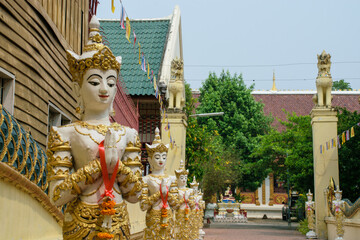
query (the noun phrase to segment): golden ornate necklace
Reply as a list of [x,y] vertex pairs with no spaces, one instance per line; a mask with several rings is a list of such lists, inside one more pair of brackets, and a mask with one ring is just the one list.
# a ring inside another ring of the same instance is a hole
[[163,178],[167,178],[169,176],[166,174],[159,175],[149,174],[150,177],[156,178],[162,180]]
[[74,127],[77,132],[82,135],[87,136],[98,145],[100,144],[100,142],[93,138],[93,136],[89,133],[84,133],[80,131],[77,127],[77,125],[83,128],[85,128],[89,130],[94,130],[98,132],[100,134],[104,136],[106,135],[106,133],[110,128],[115,130],[116,131],[123,130],[123,133],[119,134],[119,138],[117,141],[117,143],[122,139],[120,138],[126,134],[126,128],[121,125],[117,123],[113,123],[109,126],[101,124],[97,125],[94,125],[81,121],[78,122],[74,123]]

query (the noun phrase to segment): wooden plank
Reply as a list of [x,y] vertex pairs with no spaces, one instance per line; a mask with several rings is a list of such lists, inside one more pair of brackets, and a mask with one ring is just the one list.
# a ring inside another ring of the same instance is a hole
[[47,96],[51,98],[49,99],[44,98],[42,94],[39,94],[39,88],[36,90],[34,84],[37,79],[29,77],[27,72],[25,68],[25,73],[20,71],[12,65],[7,64],[7,62],[1,61],[1,55],[0,57],[0,66],[16,74],[16,78],[15,97],[20,97],[26,99],[35,107],[45,114],[49,113],[48,112],[48,102],[50,101],[52,102],[65,113],[72,118],[75,119],[77,118],[74,113],[75,106],[72,107],[68,104],[65,106],[62,105],[63,100],[55,96]]
[[88,33],[89,35],[88,30],[89,30],[88,27],[89,11],[89,0],[85,0],[84,17],[85,17],[84,22],[84,45],[83,43],[84,47],[87,42],[88,40]]
[[[21,28],[23,25],[26,30],[31,30],[34,28],[35,32],[32,37],[41,43],[43,47],[47,50],[50,55],[54,56],[54,58],[59,60],[59,66],[66,72],[70,80],[71,76],[68,67],[67,63],[66,56],[64,49],[60,43],[62,42],[67,45],[67,49],[71,48],[59,32],[59,36],[63,39],[59,43],[56,38],[54,40],[54,35],[51,31],[51,29],[48,29],[48,25],[44,23],[42,19],[36,18],[38,19],[34,19],[31,17],[37,17],[37,14],[32,12],[33,9],[24,7],[24,9],[19,8],[17,5],[13,4],[14,7],[18,9],[15,10],[11,8],[8,9],[13,12],[17,18],[15,19],[21,23]],[[19,32],[24,31],[19,28],[14,32]],[[69,82],[65,82],[69,86],[73,85]],[[20,12],[20,15],[15,13]],[[25,12],[21,12],[22,9]],[[52,23],[50,21],[49,25]],[[35,20],[38,22],[33,21]],[[14,23],[17,24],[17,22]]]
[[75,22],[74,31],[74,48],[75,52],[79,54],[80,53],[79,48],[79,42],[81,31],[79,31],[79,27],[81,22],[80,19],[80,15],[81,17],[80,11],[81,11],[79,7],[79,0],[75,0],[75,15],[74,20],[75,18],[74,24]]
[[42,5],[45,11],[47,12],[47,8],[48,6],[47,1],[49,0],[43,0],[43,1]]
[[[40,65],[36,64],[33,62],[32,66],[28,66],[25,62],[21,62],[20,59],[30,59],[32,57],[17,48],[17,47],[10,45],[8,41],[4,37],[0,36],[0,41],[3,43],[0,49],[0,58],[4,59],[8,58],[9,65],[13,66],[17,71],[12,70],[11,72],[17,72],[15,75],[19,74],[20,72],[26,76],[17,80],[17,82],[22,81],[23,84],[33,91],[33,94],[36,94],[41,97],[43,101],[47,102],[49,98],[56,98],[56,101],[65,109],[69,109],[71,112],[75,107],[75,101],[69,101],[72,96],[66,93],[59,88],[55,88],[48,83],[51,78],[43,69]],[[64,93],[62,95],[59,91]]]
[[[66,41],[57,30],[51,19],[49,18],[40,6],[36,6],[35,1],[31,7],[25,4],[19,5],[14,4],[20,0],[13,0],[10,4],[3,1],[8,9],[15,17],[18,22],[26,29],[33,29],[38,33],[34,36],[36,40],[41,42],[45,41],[46,45],[51,46],[51,51],[58,57],[62,56],[62,59],[66,59],[66,54],[64,50],[70,48],[69,44]],[[43,18],[45,18],[48,24],[43,23]],[[41,18],[37,15],[40,13],[44,17]],[[66,61],[64,61],[64,67],[67,67]],[[39,12],[34,12],[34,8],[39,11]],[[58,39],[54,38],[54,32]],[[27,0],[31,2],[35,0],[33,0]],[[49,29],[48,26],[53,27]]]
[[25,130],[29,131],[30,130],[32,136],[36,141],[42,145],[46,145],[47,129],[47,125],[45,125],[38,121],[34,118],[21,109],[20,109],[16,107],[14,109],[14,116],[22,126],[25,123],[32,127],[29,128]]
[[57,27],[57,7],[58,1],[56,0],[51,1],[53,2],[52,5],[53,3],[52,15],[53,13],[52,18],[53,22]]
[[75,3],[76,2],[72,1],[71,7],[70,20],[71,18],[70,27],[70,37],[69,42],[73,50],[74,50],[74,37],[75,23],[74,25],[75,19]]
[[61,16],[62,12],[62,0],[58,0],[57,9],[57,25],[60,32],[61,32],[61,24],[62,20],[61,22],[62,14]]
[[69,0],[65,0],[67,1],[66,16],[66,36],[65,38],[68,43],[70,42],[70,17],[71,1]]
[[[24,29],[19,23],[12,21],[10,15],[4,20],[8,25],[5,24],[0,26],[1,31],[10,39],[22,46],[25,51],[29,52],[31,56],[35,59],[40,66],[46,66],[46,69],[49,75],[56,79],[58,83],[63,88],[65,92],[71,92],[72,87],[63,80],[71,77],[67,75],[68,67],[64,68],[59,68],[59,61],[53,57],[55,57],[53,53],[44,51],[43,47],[40,45],[38,41],[34,41],[34,37],[35,33],[31,34],[30,31],[32,29]],[[20,35],[16,34],[18,33],[23,33]],[[14,27],[11,30],[10,26]],[[33,50],[37,48],[37,51]],[[62,61],[66,61],[65,59]]]
[[[48,111],[45,112],[45,113],[38,108],[33,104],[34,102],[35,101],[30,101],[26,98],[24,98],[18,95],[16,95],[15,98],[15,105],[20,109],[21,109],[38,121],[44,124],[45,125],[47,125],[48,121]],[[48,104],[47,104],[44,102],[42,102],[43,107],[44,107],[48,108]],[[37,99],[38,102],[41,99]],[[17,93],[19,92],[18,90]]]
[[61,32],[64,38],[65,38],[65,34],[66,34],[65,30],[66,24],[65,26],[66,12],[66,0],[62,0],[62,4],[61,19]]
[[48,0],[48,4],[46,5],[48,5],[47,12],[50,18],[53,19],[53,0]]

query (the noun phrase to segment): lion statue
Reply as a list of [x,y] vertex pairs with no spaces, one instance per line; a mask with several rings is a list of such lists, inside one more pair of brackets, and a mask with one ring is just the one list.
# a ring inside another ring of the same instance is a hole
[[317,68],[318,66],[318,78],[317,76],[316,82],[317,94],[314,95],[313,100],[317,107],[331,107],[331,102],[332,98],[331,94],[332,86],[332,80],[330,72],[331,63],[330,58],[331,60],[331,55],[326,53],[324,50],[321,54],[322,55],[317,55],[318,61]]
[[168,108],[173,108],[180,109],[180,110],[184,107],[185,103],[185,89],[183,71],[183,60],[176,58],[171,63],[171,78],[168,85],[169,95],[169,104]]

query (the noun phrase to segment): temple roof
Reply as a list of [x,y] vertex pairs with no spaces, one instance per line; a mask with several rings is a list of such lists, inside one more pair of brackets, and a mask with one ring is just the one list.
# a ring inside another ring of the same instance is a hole
[[[274,118],[273,126],[277,128],[280,132],[286,128],[279,123],[279,122],[276,118],[282,120],[286,120],[286,114],[283,110],[291,113],[294,112],[298,115],[309,115],[314,105],[312,98],[317,91],[253,91],[252,94],[256,101],[261,101],[264,105],[264,112],[267,116],[271,114]],[[333,97],[332,104],[333,107],[343,107],[347,108],[351,112],[360,110],[360,106],[358,100],[360,96],[360,91],[333,91],[332,94]]]
[[[309,115],[314,105],[312,99],[316,91],[300,91],[254,91],[251,93],[255,100],[264,103],[264,113],[267,115],[271,115],[274,119],[273,126],[277,128],[280,132],[286,128],[281,125],[277,119],[286,120],[286,113],[282,110],[284,110],[290,113],[294,112],[298,115]],[[360,110],[359,98],[360,96],[360,90],[358,91],[332,91],[333,100],[332,101],[332,107],[343,107],[352,112]],[[194,98],[199,98],[200,93],[197,89],[192,91]],[[196,107],[201,104],[197,102]]]
[[[141,70],[139,63],[139,51],[138,44],[134,45],[134,39],[133,32],[131,33],[130,38],[131,43],[129,43],[125,36],[125,29],[121,29],[119,22],[119,20],[100,20],[101,27],[103,31],[103,35],[112,51],[115,56],[122,56],[121,74],[127,90],[130,95],[139,95],[146,96],[155,94],[154,87],[153,85],[147,77],[147,73]],[[130,20],[131,30],[135,30],[137,40],[141,45],[141,52],[144,52],[146,60],[146,68],[149,61],[150,69],[154,71],[154,73],[158,79],[161,70],[163,57],[167,42],[170,23],[170,18],[164,18],[162,19],[138,20]]]

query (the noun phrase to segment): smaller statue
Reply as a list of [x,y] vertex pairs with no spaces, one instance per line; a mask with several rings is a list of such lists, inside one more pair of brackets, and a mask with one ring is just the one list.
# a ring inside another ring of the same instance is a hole
[[306,214],[308,222],[308,226],[309,230],[306,234],[307,239],[316,239],[317,237],[317,236],[314,230],[315,230],[315,217],[314,215],[315,203],[316,202],[312,201],[313,197],[313,195],[310,191],[310,188],[309,191],[306,195],[307,195],[307,200],[308,200],[305,204]]
[[204,239],[205,233],[203,230],[203,224],[205,205],[205,201],[203,199],[203,194],[201,190],[199,190],[199,204],[200,210],[198,218],[199,237],[200,240]]
[[189,171],[185,169],[183,160],[181,160],[179,169],[174,171],[176,175],[178,186],[178,190],[179,194],[178,197],[179,203],[179,207],[176,211],[176,220],[175,235],[177,240],[186,240],[190,239],[190,232],[191,228],[190,223],[190,212],[191,208],[194,208],[194,203],[191,199],[193,190],[186,187],[188,175]]
[[334,240],[343,240],[344,232],[344,219],[345,203],[342,199],[342,190],[341,192],[339,186],[337,186],[337,190],[335,192],[335,200],[333,200],[332,205],[333,209],[335,213],[336,222],[336,226],[337,238]]
[[225,197],[232,197],[232,195],[233,195],[231,190],[230,187],[231,186],[228,186],[226,191],[225,192]]
[[331,55],[326,53],[324,50],[321,54],[322,55],[317,55],[318,61],[318,76],[316,80],[316,82],[317,94],[314,95],[313,100],[317,107],[331,107],[331,102],[332,78],[330,72],[331,63],[330,58],[331,60]]
[[172,61],[171,66],[171,79],[170,79],[168,87],[169,91],[169,104],[168,108],[172,109],[173,108],[182,110],[185,104],[185,89],[183,71],[183,60],[177,58]]
[[173,230],[174,224],[171,207],[176,208],[178,204],[177,197],[178,199],[178,193],[176,180],[175,176],[169,176],[164,173],[167,158],[167,154],[169,146],[162,143],[159,133],[159,129],[156,127],[155,134],[155,138],[152,145],[146,144],[150,165],[152,173],[144,177],[143,176],[142,193],[140,200],[140,206],[143,211],[147,211],[146,216],[146,227],[144,231],[145,233],[144,239],[154,240],[173,239],[174,235]]
[[200,185],[199,184],[196,180],[195,176],[194,175],[193,181],[190,185],[193,191],[194,206],[191,213],[190,218],[191,229],[190,238],[191,239],[196,240],[194,239],[199,239],[199,223],[201,207],[200,204],[201,204],[200,199],[201,201],[202,196],[200,196],[198,186]]
[[235,203],[235,197],[234,199],[233,194],[231,190],[231,186],[229,185],[225,191],[223,199],[222,198],[221,202],[228,203]]

